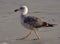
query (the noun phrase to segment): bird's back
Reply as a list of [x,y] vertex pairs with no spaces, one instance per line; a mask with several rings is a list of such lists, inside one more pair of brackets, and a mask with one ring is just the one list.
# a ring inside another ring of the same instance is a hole
[[24,20],[24,23],[29,25],[34,28],[46,27],[53,27],[53,24],[48,23],[44,21],[43,21],[40,19],[36,17],[31,16],[27,16]]

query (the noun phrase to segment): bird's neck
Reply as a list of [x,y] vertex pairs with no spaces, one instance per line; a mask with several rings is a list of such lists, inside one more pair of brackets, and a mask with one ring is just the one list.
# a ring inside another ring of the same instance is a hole
[[22,14],[20,15],[21,19],[24,19],[27,15]]
[[24,17],[24,16],[28,16],[28,13],[27,15],[28,12],[21,12],[21,16]]
[[24,20],[26,17],[27,16],[22,14],[20,15],[21,23],[22,25],[24,21]]
[[21,19],[23,19],[27,17],[28,15],[27,16],[28,11],[24,11],[26,10],[22,11],[21,12]]

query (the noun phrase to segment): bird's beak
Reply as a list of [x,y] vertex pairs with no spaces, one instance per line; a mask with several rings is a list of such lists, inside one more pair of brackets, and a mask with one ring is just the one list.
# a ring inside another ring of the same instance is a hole
[[15,9],[14,12],[20,11],[19,10],[19,9]]

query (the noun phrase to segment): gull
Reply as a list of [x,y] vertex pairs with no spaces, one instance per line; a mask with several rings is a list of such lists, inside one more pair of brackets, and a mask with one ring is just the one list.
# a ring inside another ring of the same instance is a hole
[[19,8],[14,10],[14,12],[20,11],[21,15],[20,13],[21,23],[25,28],[26,28],[30,30],[30,32],[24,37],[21,39],[26,39],[31,35],[32,31],[35,33],[36,37],[34,40],[40,40],[40,38],[39,34],[37,30],[39,29],[37,28],[46,27],[54,27],[55,24],[51,24],[38,18],[33,16],[29,16],[28,13],[28,7],[25,5],[23,5]]

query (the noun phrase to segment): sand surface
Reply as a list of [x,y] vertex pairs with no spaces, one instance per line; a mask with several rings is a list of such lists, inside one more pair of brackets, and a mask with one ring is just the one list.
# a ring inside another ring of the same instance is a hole
[[[0,44],[60,44],[60,0],[0,0]],[[32,40],[34,37],[35,36],[34,33],[27,39],[29,40],[16,40],[17,38],[21,38],[26,35],[29,31],[30,30],[25,30],[27,29],[23,27],[20,23],[20,13],[19,12],[15,13],[14,12],[15,9],[20,7],[21,4],[27,5],[29,8],[29,15],[35,16],[40,18],[41,19],[46,21],[50,23],[54,23],[59,24],[54,27],[50,28],[39,28],[39,32],[41,37],[41,40]]]

